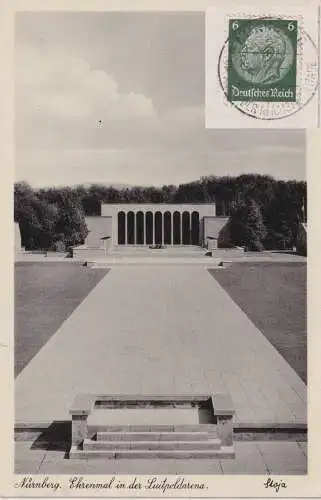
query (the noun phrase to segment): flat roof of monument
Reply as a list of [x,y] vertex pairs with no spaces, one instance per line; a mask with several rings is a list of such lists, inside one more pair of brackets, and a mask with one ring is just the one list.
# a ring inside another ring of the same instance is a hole
[[149,211],[155,213],[159,211],[165,213],[166,211],[183,213],[184,211],[193,212],[199,212],[199,217],[210,216],[216,216],[216,203],[143,203],[119,203],[115,204],[109,203],[101,203],[101,216],[112,216],[123,211],[128,212],[132,211],[137,212],[141,211],[145,213]]
[[134,203],[127,203],[123,202],[125,203],[102,203],[101,206],[110,206],[114,207],[125,206],[142,206],[146,205],[161,206],[209,206],[217,205],[216,204],[215,202],[207,203],[198,202],[184,203],[165,203],[167,202],[155,203],[144,202],[138,203],[140,202]]

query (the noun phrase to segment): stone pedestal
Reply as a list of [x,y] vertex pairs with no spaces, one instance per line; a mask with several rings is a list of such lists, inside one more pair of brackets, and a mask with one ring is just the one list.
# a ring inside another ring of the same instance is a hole
[[216,239],[208,239],[207,242],[207,247],[209,251],[212,251],[217,249],[218,247],[218,240]]
[[21,236],[19,224],[16,221],[14,224],[14,236],[15,252],[16,254],[21,252],[23,249],[21,245]]
[[72,415],[72,446],[74,446],[78,447],[88,436],[88,431],[87,422],[88,414],[83,414],[85,415]]
[[85,439],[88,438],[88,427],[87,423],[88,417],[92,411],[94,404],[95,400],[94,396],[86,394],[79,394],[76,396],[70,411],[72,418],[72,447],[77,447],[82,444]]
[[229,446],[233,445],[233,417],[235,412],[233,403],[231,397],[227,394],[217,394],[212,396],[212,402],[215,416],[217,420],[217,434],[221,441],[223,446]]

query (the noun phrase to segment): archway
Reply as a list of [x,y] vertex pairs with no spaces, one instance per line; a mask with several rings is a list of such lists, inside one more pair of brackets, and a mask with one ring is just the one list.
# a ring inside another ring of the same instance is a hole
[[176,211],[173,215],[173,244],[181,244],[181,238],[180,234],[181,230],[181,218],[180,213]]
[[185,245],[189,245],[191,237],[190,239],[191,234],[190,229],[190,216],[189,212],[185,211],[182,216],[182,244]]
[[145,226],[146,240],[146,244],[150,245],[153,244],[153,216],[152,212],[148,211],[147,213],[146,211],[145,222]]
[[164,244],[170,244],[172,243],[171,238],[172,223],[171,222],[171,213],[168,211],[164,213]]
[[120,245],[124,245],[125,243],[125,213],[122,211],[118,213],[118,244]]
[[127,213],[127,244],[134,244],[134,212],[131,211]]
[[192,245],[199,245],[199,213],[195,211],[193,213],[192,211],[191,224],[191,239]]
[[158,212],[155,213],[155,244],[162,244],[162,222],[163,224],[162,217],[162,213],[158,211]]
[[144,215],[142,211],[138,211],[136,215],[136,244],[141,245],[145,244],[144,243]]

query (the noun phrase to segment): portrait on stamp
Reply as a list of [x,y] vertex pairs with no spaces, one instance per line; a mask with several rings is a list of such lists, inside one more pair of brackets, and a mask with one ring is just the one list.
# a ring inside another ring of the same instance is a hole
[[296,68],[297,46],[297,20],[267,19],[229,19],[228,69],[228,101],[269,101],[294,102],[296,98]]

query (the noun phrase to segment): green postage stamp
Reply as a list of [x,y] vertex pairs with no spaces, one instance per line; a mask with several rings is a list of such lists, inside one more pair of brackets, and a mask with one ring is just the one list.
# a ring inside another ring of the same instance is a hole
[[230,102],[237,101],[296,102],[298,25],[296,20],[264,18],[258,19],[240,19],[234,18],[229,20],[228,59],[228,82],[227,97]]

